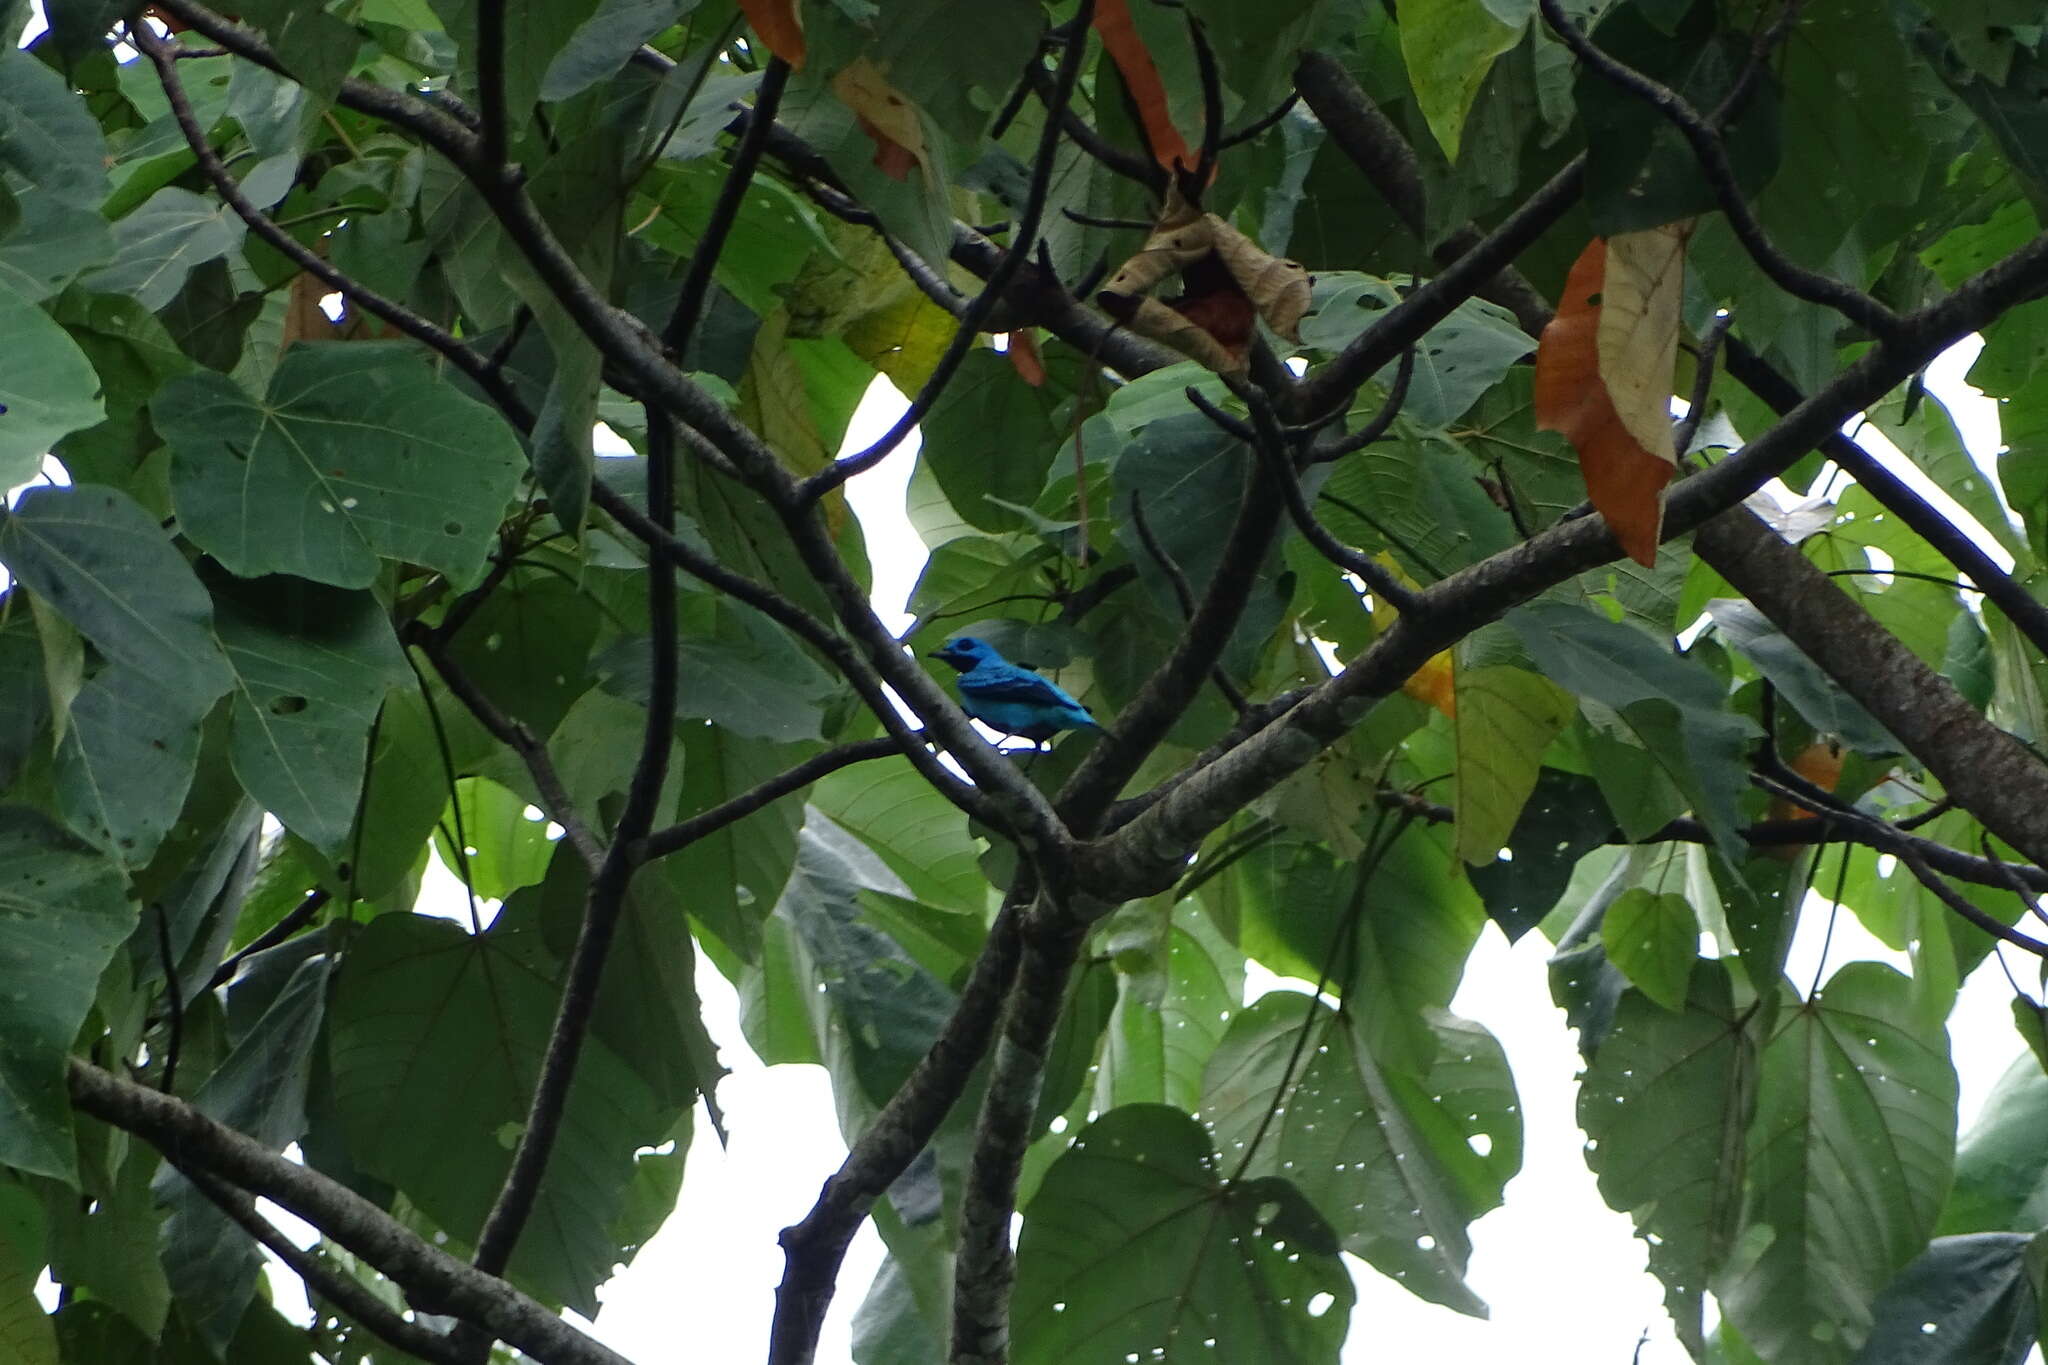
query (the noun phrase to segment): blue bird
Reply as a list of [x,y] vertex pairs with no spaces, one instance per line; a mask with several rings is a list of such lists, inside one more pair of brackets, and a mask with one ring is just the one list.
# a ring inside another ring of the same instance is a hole
[[1041,745],[1059,731],[1071,729],[1103,730],[1087,709],[1061,687],[1028,669],[1008,661],[991,645],[975,637],[959,637],[948,641],[930,656],[958,670],[957,688],[966,714],[1002,733],[1025,738]]

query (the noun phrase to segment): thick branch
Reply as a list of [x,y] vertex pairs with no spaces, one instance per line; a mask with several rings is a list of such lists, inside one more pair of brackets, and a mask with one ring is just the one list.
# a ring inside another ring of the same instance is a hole
[[299,1247],[259,1213],[250,1197],[208,1172],[194,1168],[184,1172],[188,1179],[231,1220],[275,1255],[304,1282],[311,1293],[321,1296],[395,1348],[436,1365],[462,1365],[462,1353],[449,1338],[404,1317],[343,1269],[316,1251]]
[[331,1179],[281,1157],[250,1138],[212,1120],[182,1100],[117,1076],[74,1057],[67,1077],[72,1101],[79,1110],[143,1138],[180,1168],[210,1174],[285,1208],[401,1286],[415,1302],[434,1305],[432,1310],[479,1324],[544,1365],[631,1365],[623,1357],[583,1335],[557,1315],[506,1284],[433,1247],[376,1206]]
[[1011,992],[976,1128],[973,1151],[965,1182],[955,1269],[951,1365],[1003,1365],[1008,1359],[1010,1293],[1015,1271],[1010,1235],[1022,1158],[1034,1135],[1033,1122],[1050,1042],[1059,1017],[1067,980],[1085,932],[1064,909],[1034,917],[1026,927],[1022,960]]
[[802,1221],[783,1230],[786,1270],[779,1288],[768,1365],[810,1365],[847,1246],[875,1201],[926,1147],[986,1053],[998,1016],[1016,971],[1021,944],[1020,921],[1031,897],[1027,882],[1021,882],[1006,899],[954,1009],[937,1040],[825,1184],[814,1207]]

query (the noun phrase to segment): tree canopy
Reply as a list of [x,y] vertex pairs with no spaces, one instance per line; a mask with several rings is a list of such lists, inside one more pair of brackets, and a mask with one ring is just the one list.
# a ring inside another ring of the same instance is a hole
[[[693,984],[700,954],[737,986],[757,1054],[827,1068],[850,1155],[790,1229],[767,1359],[803,1365],[835,1293],[860,1294],[859,1362],[1332,1362],[1356,1338],[1349,1256],[1450,1312],[1486,1311],[1465,1280],[1470,1228],[1520,1166],[1522,1111],[1499,1042],[1448,1007],[1483,930],[1552,943],[1551,985],[1586,1058],[1577,1110],[1602,1198],[1633,1219],[1684,1347],[1720,1365],[2017,1365],[2041,1332],[2048,1030],[2035,999],[2048,946],[2048,606],[2048,34],[2037,0],[1002,0],[240,0],[238,9],[50,0],[35,38],[0,62],[0,488],[0,741],[0,1355],[24,1365],[621,1362],[569,1321],[673,1209],[689,1139],[721,1076]],[[930,652],[964,634],[1055,680],[1104,723],[1032,753],[974,728]],[[1946,1020],[1961,980],[1994,953],[2011,971],[2023,1058],[1961,1141]],[[899,636],[872,603],[871,546],[846,488],[921,432],[906,508],[926,556]],[[2005,448],[1975,460],[1922,372],[1972,333]],[[1846,914],[1904,957],[1786,976],[1799,923]],[[910,399],[880,440],[844,450],[850,415],[879,375]],[[847,1242],[872,1217],[889,1251],[872,1286],[837,1284]],[[267,1254],[306,1281],[313,1321],[282,1314],[258,1287]],[[430,859],[467,886],[466,919],[421,912]],[[260,1198],[312,1225],[308,1248],[267,1221]],[[1252,963],[1288,981],[1246,1005]]]

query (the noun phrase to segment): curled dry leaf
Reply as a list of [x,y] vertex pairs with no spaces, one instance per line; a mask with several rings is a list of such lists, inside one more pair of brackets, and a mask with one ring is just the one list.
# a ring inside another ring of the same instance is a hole
[[832,76],[831,87],[835,95],[855,113],[858,126],[876,143],[874,164],[893,179],[904,181],[912,164],[918,165],[930,180],[936,180],[929,160],[917,107],[890,84],[881,68],[863,55]]
[[1021,379],[1032,387],[1043,387],[1047,377],[1034,333],[1029,329],[1021,329],[1007,333],[1007,353],[1013,367]]
[[1534,410],[1539,427],[1562,432],[1578,452],[1589,495],[1630,557],[1647,566],[1654,566],[1661,528],[1664,490],[1675,469],[1670,410],[1688,222],[1592,241],[1569,273],[1560,309],[1539,340]]
[[[1176,188],[1170,188],[1160,217],[1146,243],[1118,271],[1096,296],[1101,307],[1133,330],[1168,344],[1218,372],[1241,372],[1256,320],[1261,318],[1279,334],[1294,341],[1310,300],[1310,277],[1301,263],[1275,257],[1218,216],[1199,212]],[[1146,296],[1147,291],[1176,273],[1182,278],[1183,294],[1163,302]]]
[[749,23],[773,55],[781,59],[794,69],[801,69],[804,63],[806,47],[799,0],[739,0],[739,6]]
[[1126,0],[1097,0],[1092,24],[1117,68],[1139,114],[1141,125],[1153,156],[1167,170],[1196,168],[1199,159],[1171,119],[1165,87],[1155,64],[1138,31]]

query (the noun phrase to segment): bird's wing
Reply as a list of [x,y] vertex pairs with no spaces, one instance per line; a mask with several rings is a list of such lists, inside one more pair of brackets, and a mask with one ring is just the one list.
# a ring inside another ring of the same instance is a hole
[[1020,668],[1010,666],[1000,670],[977,669],[961,676],[957,683],[962,694],[976,700],[1080,709],[1078,703],[1055,684]]

